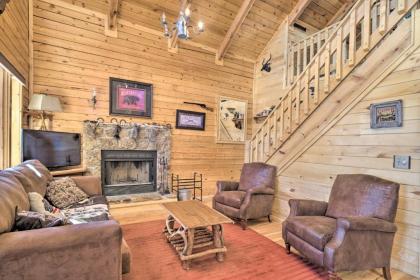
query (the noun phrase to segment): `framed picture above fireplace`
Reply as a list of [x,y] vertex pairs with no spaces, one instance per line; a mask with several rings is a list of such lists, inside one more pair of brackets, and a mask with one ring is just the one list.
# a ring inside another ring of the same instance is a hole
[[176,128],[178,129],[203,130],[205,130],[205,122],[206,114],[202,112],[198,112],[181,110],[177,110],[176,113]]
[[121,115],[143,117],[152,118],[152,106],[153,88],[152,84],[143,83],[139,82],[120,79],[110,77],[110,107],[109,105],[110,115]]

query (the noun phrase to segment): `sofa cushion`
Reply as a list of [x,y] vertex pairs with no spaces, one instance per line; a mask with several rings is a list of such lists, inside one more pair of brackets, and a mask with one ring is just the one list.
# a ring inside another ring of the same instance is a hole
[[0,233],[10,232],[12,229],[14,224],[16,211],[16,206],[18,211],[26,211],[30,208],[28,197],[20,181],[10,174],[0,173]]
[[287,231],[289,231],[321,251],[323,251],[325,246],[331,239],[335,232],[336,226],[336,219],[331,218],[322,216],[296,216],[287,219],[286,222]]
[[240,178],[239,186],[238,190],[245,191],[257,187],[265,187],[274,188],[276,175],[276,168],[277,167],[263,163],[257,162],[255,163],[248,163],[244,164],[242,170]]
[[47,189],[46,194],[47,199],[55,206],[61,209],[67,208],[73,204],[84,200],[88,198],[87,194],[83,192],[80,188],[78,188],[73,180],[69,177],[66,177],[51,181],[48,185]]
[[24,188],[27,193],[32,192],[38,192],[41,196],[45,196],[47,186],[48,182],[52,180],[52,176],[48,169],[41,163],[37,160],[28,160],[18,166],[6,169],[2,173],[10,174],[16,177],[20,182]]
[[246,192],[240,191],[223,191],[225,192],[221,192],[217,193],[214,197],[214,200],[219,203],[233,207],[239,209],[246,194]]

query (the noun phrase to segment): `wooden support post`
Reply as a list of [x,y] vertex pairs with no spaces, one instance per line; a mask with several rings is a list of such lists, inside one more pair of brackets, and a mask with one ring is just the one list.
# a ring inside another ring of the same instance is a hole
[[398,0],[398,9],[397,9],[399,14],[401,14],[405,13],[406,9],[406,0]]
[[292,132],[292,94],[290,91],[288,94],[288,127],[287,132],[290,133]]
[[342,76],[342,27],[341,27],[337,30],[336,37],[336,80],[340,80]]
[[288,48],[288,68],[288,85],[291,85],[293,82],[294,69],[293,66],[294,60],[294,56],[293,47],[291,43],[289,43]]
[[314,82],[314,97],[313,95],[314,100],[314,104],[317,105],[319,101],[319,73],[320,61],[320,57],[319,54],[316,58],[315,63]]
[[304,70],[307,64],[307,40],[304,40],[303,49],[304,47],[303,52],[303,58],[302,71]]
[[278,133],[279,131],[278,138],[278,145],[277,147],[278,149],[283,141],[284,131],[284,103],[283,99],[278,109],[279,110],[278,117],[279,126]]
[[381,0],[380,3],[380,21],[378,30],[381,35],[383,35],[384,34],[386,30],[387,18],[387,0]]
[[309,114],[309,81],[310,77],[309,72],[310,69],[308,68],[305,75],[305,80],[303,95],[304,110],[304,114],[307,115]]
[[362,38],[363,42],[363,49],[364,51],[368,51],[370,47],[370,29],[371,21],[370,23],[371,11],[371,0],[365,0],[364,3],[364,14]]
[[327,94],[329,93],[330,75],[330,42],[327,42],[324,51],[325,49],[324,56],[324,68],[325,72],[324,79],[324,93]]
[[298,77],[301,72],[301,68],[302,66],[300,62],[301,62],[301,43],[299,43],[301,42],[297,43],[297,75]]
[[310,60],[312,60],[315,54],[314,51],[314,38],[312,37],[309,39],[310,43]]
[[356,43],[356,12],[357,11],[353,10],[350,16],[350,20],[349,27],[350,28],[349,33],[349,55],[348,64],[349,66],[353,66],[355,63]]
[[299,80],[296,85],[292,91],[294,93],[295,97],[295,124],[297,124],[297,126],[300,122],[300,92],[301,80]]

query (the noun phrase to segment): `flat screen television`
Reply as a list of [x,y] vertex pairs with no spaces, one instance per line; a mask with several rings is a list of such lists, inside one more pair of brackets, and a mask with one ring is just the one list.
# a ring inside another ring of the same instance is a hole
[[62,167],[76,166],[81,164],[81,139],[80,134],[37,130],[23,129],[22,138],[22,142],[23,160],[37,159],[47,167],[51,169]]

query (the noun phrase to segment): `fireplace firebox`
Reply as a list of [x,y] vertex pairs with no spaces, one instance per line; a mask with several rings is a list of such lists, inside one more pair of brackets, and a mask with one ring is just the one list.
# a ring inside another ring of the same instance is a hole
[[153,192],[157,191],[156,177],[157,155],[157,151],[131,150],[101,150],[101,172],[103,193],[107,196],[112,196]]

